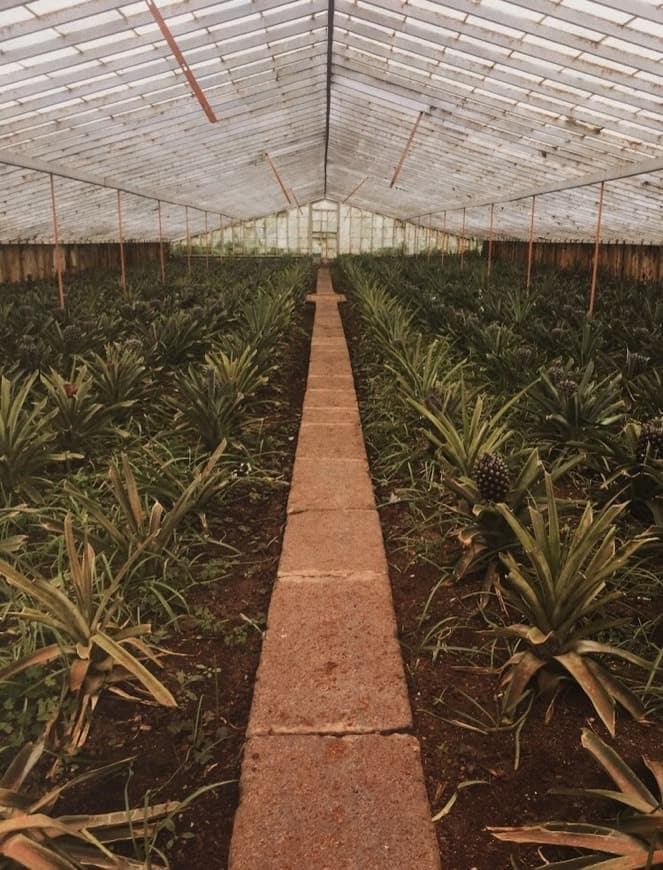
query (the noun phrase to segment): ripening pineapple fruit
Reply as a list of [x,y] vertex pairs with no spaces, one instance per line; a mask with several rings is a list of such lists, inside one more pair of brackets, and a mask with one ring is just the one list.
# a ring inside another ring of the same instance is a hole
[[552,382],[557,385],[558,383],[566,377],[566,373],[565,369],[561,366],[557,364],[552,364],[548,369],[548,375]]
[[569,378],[565,378],[558,381],[557,385],[558,391],[568,396],[573,395],[577,391],[578,385],[576,381]]
[[483,500],[487,502],[500,502],[504,501],[510,489],[511,483],[511,476],[506,462],[499,456],[487,453],[476,462],[473,473],[474,479]]
[[626,365],[626,374],[631,377],[636,377],[644,372],[648,369],[650,361],[650,357],[637,352],[631,353],[627,350]]
[[17,352],[18,361],[20,365],[25,371],[30,372],[41,369],[44,361],[45,351],[43,345],[38,345],[32,337],[26,336],[18,347]]
[[647,456],[651,459],[663,459],[663,420],[659,419],[653,419],[642,425],[637,445],[636,452],[638,462],[643,463]]
[[515,364],[518,368],[525,369],[531,364],[533,355],[532,348],[526,345],[518,345],[513,352],[513,357]]
[[64,353],[71,354],[81,350],[81,346],[83,339],[83,333],[80,327],[75,324],[68,324],[62,331],[62,342]]

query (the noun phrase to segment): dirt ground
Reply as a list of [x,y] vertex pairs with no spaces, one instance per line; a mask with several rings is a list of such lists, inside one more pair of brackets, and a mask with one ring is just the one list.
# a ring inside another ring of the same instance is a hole
[[[390,502],[390,491],[376,491],[390,567],[391,583],[414,720],[414,732],[421,745],[425,777],[433,815],[446,806],[462,782],[478,781],[459,790],[454,804],[435,825],[444,870],[509,870],[514,867],[531,868],[544,864],[536,849],[499,842],[486,830],[487,826],[519,825],[549,820],[589,821],[609,818],[615,804],[552,793],[553,788],[614,787],[592,758],[580,745],[581,728],[592,728],[604,739],[610,739],[582,693],[568,690],[557,702],[551,724],[544,723],[546,705],[535,703],[521,730],[518,742],[514,730],[497,730],[490,716],[496,712],[495,695],[499,674],[488,658],[469,663],[467,650],[486,646],[486,624],[477,611],[477,599],[482,586],[476,578],[441,587],[433,598],[424,622],[420,620],[430,593],[441,577],[441,570],[418,554],[418,541],[406,542],[412,523],[407,504]],[[661,724],[642,725],[620,712],[615,746],[628,763],[643,775],[642,755],[660,758]],[[459,626],[445,638],[434,661],[431,651],[422,649],[425,634],[442,621]],[[341,306],[351,353],[361,340],[361,327],[348,304]],[[482,715],[469,699],[474,699],[487,711],[485,734],[450,722],[454,719],[469,724],[468,717]],[[441,531],[428,529],[427,549],[443,553],[447,544]],[[355,364],[355,378],[361,407],[367,403],[369,388]],[[545,849],[546,858],[572,857],[572,853]],[[518,766],[515,770],[516,744],[520,743]],[[369,462],[375,462],[369,446]]]
[[[179,632],[168,637],[164,644],[171,653],[161,676],[180,704],[176,710],[131,705],[105,697],[96,710],[91,734],[78,763],[95,766],[128,757],[133,758],[128,786],[126,773],[82,789],[58,805],[58,812],[99,812],[121,809],[125,804],[125,786],[132,806],[139,806],[148,794],[150,803],[185,798],[196,790],[217,783],[224,783],[195,799],[177,821],[172,832],[162,832],[157,845],[166,851],[173,870],[188,870],[205,867],[221,870],[226,867],[234,814],[238,800],[238,786],[243,746],[267,610],[277,570],[286,515],[286,504],[306,381],[314,305],[306,304],[295,340],[271,381],[265,399],[276,401],[264,424],[276,448],[269,465],[276,463],[284,484],[277,486],[251,485],[228,502],[222,528],[224,543],[238,553],[220,577],[199,585],[188,599],[191,614],[179,619]],[[218,558],[218,551],[211,551],[208,558]]]

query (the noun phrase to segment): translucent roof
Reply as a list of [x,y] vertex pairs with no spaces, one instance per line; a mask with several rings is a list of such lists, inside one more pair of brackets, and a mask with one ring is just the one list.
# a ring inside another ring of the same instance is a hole
[[[535,237],[585,240],[594,237],[599,181],[606,179],[603,238],[658,242],[661,237],[663,146],[663,4],[655,0],[447,0],[290,0],[150,0],[121,4],[114,0],[0,0],[0,240],[51,239],[49,170],[56,173],[55,188],[60,229],[63,240],[117,238],[116,188],[123,190],[123,224],[126,238],[154,238],[158,232],[156,199],[161,199],[164,237],[182,237],[187,206],[192,231],[202,229],[205,209],[210,223],[254,217],[326,197],[386,215],[454,229],[461,226],[463,207],[467,233],[486,236],[492,202],[496,235],[524,239],[529,233],[532,194],[536,194]],[[192,89],[192,79],[217,117],[212,124]],[[169,43],[151,9],[156,4],[172,39]],[[179,64],[173,41],[189,73]]]

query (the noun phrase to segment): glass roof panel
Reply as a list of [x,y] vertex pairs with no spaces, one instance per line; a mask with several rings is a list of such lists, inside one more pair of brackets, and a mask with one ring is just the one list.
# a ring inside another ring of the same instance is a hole
[[[82,202],[94,178],[135,191],[135,222],[148,221],[143,234],[153,233],[153,195],[242,217],[278,211],[285,204],[263,155],[270,151],[302,195],[322,197],[327,176],[329,200],[343,196],[365,177],[361,194],[373,208],[407,218],[439,207],[477,209],[476,231],[485,223],[487,190],[496,200],[538,194],[537,220],[545,238],[560,232],[591,235],[596,183],[658,160],[663,175],[663,7],[653,0],[640,0],[633,6],[584,0],[336,0],[330,68],[327,64],[328,0],[155,0],[218,120],[211,125],[145,3],[108,0],[35,0],[8,7],[0,23],[0,76],[7,76],[6,97],[0,105],[0,172],[6,185],[34,175],[16,198],[10,227],[34,235],[49,221],[36,220],[29,193],[44,182],[34,162],[73,177],[61,186],[66,232],[108,233],[108,221],[88,227],[96,209]],[[654,230],[650,216],[663,205],[663,181],[655,173],[640,180],[612,181],[611,227],[623,219],[625,237],[644,238]],[[501,205],[513,231],[520,232],[526,202]],[[398,184],[390,188],[390,179],[411,135]],[[331,99],[327,126],[327,82]],[[569,190],[579,180],[589,187]]]

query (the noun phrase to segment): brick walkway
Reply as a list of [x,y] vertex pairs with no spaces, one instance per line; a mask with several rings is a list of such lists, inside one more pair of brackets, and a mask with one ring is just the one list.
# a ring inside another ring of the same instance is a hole
[[370,480],[348,351],[328,268],[319,269],[308,383],[288,506],[288,518],[278,577],[272,597],[251,713],[241,779],[241,798],[235,821],[229,865],[230,870],[439,870],[440,860],[424,786],[417,740],[405,732],[412,724],[401,655],[398,643],[384,547]]

